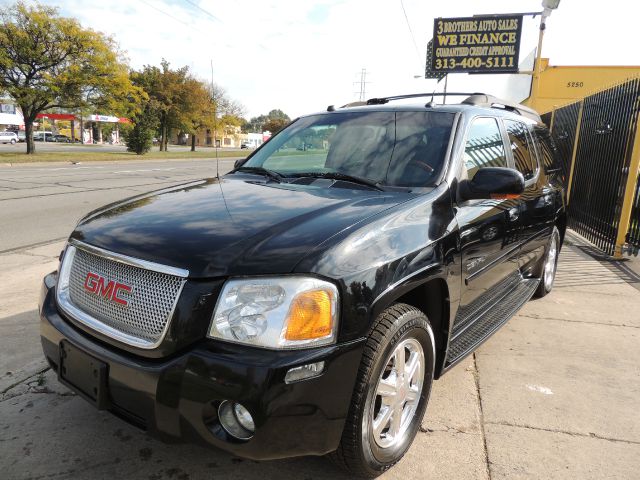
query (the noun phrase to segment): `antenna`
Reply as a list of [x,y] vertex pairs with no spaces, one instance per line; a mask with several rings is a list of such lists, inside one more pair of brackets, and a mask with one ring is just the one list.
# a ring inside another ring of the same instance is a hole
[[216,165],[216,177],[219,181],[219,160],[218,155],[217,132],[217,105],[216,100],[214,94],[214,82],[213,65],[213,61],[214,60],[210,59],[211,73],[211,98],[214,105],[214,142]]

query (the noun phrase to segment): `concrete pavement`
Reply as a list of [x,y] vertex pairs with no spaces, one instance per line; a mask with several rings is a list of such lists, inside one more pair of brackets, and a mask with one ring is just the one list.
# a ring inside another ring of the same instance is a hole
[[[422,428],[407,456],[382,478],[523,479],[636,479],[640,470],[640,290],[640,276],[625,264],[595,259],[589,246],[572,235],[560,258],[559,271],[554,292],[543,299],[533,301],[474,354],[436,383]],[[259,463],[239,459],[224,453],[188,445],[169,446],[152,439],[109,414],[98,412],[60,385],[42,359],[38,332],[37,299],[42,275],[56,268],[58,255],[75,222],[89,210],[121,198],[194,179],[213,176],[216,162],[206,160],[105,162],[82,165],[30,165],[0,168],[0,397],[0,479],[87,478],[201,479],[215,477],[244,479],[283,478],[347,478],[323,458],[305,458]],[[233,160],[221,159],[221,174],[232,168]]]
[[[606,263],[591,258],[575,239],[561,253],[557,284],[550,296],[529,302],[513,319],[473,355],[435,383],[424,424],[406,458],[381,478],[506,479],[636,479],[640,468],[640,416],[637,411],[640,389],[640,292]],[[258,463],[192,445],[164,445],[109,414],[98,412],[60,385],[41,360],[38,342],[36,302],[40,276],[55,267],[61,242],[53,244],[0,255],[0,363],[4,374],[0,379],[0,470],[6,479],[73,478],[109,479],[114,478],[176,479],[233,478],[241,479],[286,478],[348,478],[323,458],[304,458]]]

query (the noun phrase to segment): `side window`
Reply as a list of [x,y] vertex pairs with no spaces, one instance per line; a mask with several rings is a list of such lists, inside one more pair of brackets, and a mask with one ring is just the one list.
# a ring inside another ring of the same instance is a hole
[[527,131],[527,126],[523,123],[511,120],[503,120],[507,131],[516,169],[522,173],[526,181],[534,178],[537,174],[538,166],[534,148],[532,144],[531,139]]
[[546,173],[549,173],[561,171],[560,155],[552,136],[546,128],[538,127],[534,127],[535,133],[538,140],[539,150],[541,154],[541,159]]
[[465,148],[464,157],[464,162],[468,175],[469,181],[473,178],[478,169],[489,167],[507,167],[504,144],[502,136],[497,122],[495,118],[481,117],[473,120],[468,132]]

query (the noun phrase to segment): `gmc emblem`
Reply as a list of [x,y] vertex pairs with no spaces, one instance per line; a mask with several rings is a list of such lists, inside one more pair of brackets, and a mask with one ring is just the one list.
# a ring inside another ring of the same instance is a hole
[[89,272],[86,277],[84,284],[84,288],[88,291],[104,298],[122,305],[127,306],[129,302],[119,296],[122,291],[129,293],[132,291],[132,287],[112,280],[108,280],[97,274]]

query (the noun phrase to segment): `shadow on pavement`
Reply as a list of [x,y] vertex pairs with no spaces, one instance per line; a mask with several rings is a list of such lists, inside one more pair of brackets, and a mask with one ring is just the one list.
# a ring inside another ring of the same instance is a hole
[[282,460],[259,462],[238,458],[221,451],[193,445],[177,444],[166,444],[152,438],[108,413],[98,411],[57,383],[56,375],[50,370],[44,374],[35,377],[8,392],[0,403],[0,410],[4,425],[0,426],[0,467],[4,473],[1,478],[19,479],[54,478],[85,478],[98,479],[129,478],[186,480],[219,478],[232,479],[349,479],[326,458],[306,457]]
[[[574,232],[567,232],[567,244],[575,248],[562,250],[562,261],[559,265],[559,272],[563,273],[557,278],[556,286],[575,286],[628,283],[636,288],[640,289],[640,276],[627,265],[630,260],[616,260],[605,254]],[[610,273],[603,273],[604,267]]]

